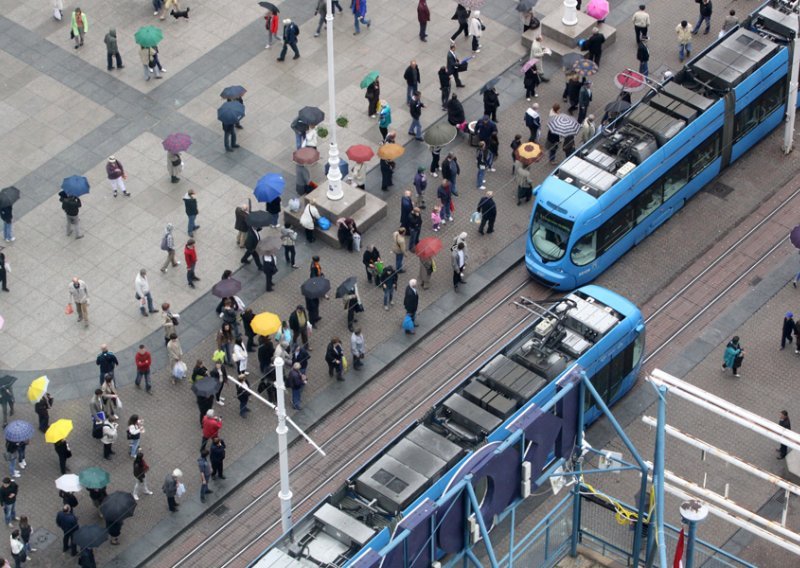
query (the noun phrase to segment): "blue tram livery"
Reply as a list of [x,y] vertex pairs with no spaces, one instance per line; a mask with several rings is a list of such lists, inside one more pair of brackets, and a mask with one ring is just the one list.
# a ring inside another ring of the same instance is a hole
[[[478,462],[485,463],[495,449],[523,429],[523,423],[529,426],[521,443],[507,444],[512,452],[504,452],[501,473],[504,484],[493,483],[493,501],[504,495],[496,510],[484,512],[490,520],[524,496],[513,493],[521,484],[513,480],[526,463],[534,463],[533,481],[562,457],[568,460],[574,453],[577,427],[578,388],[566,389],[568,394],[574,394],[572,414],[552,402],[568,380],[575,384],[576,373],[585,373],[601,397],[611,406],[635,384],[643,356],[645,324],[640,310],[628,300],[604,288],[592,285],[579,289],[562,298],[539,302],[525,300],[519,303],[535,315],[534,321],[490,357],[489,361],[441,399],[419,420],[413,423],[346,480],[344,484],[296,524],[291,535],[284,535],[253,564],[259,567],[382,567],[429,566],[435,560],[444,561],[463,547],[463,521],[456,520],[455,541],[444,535],[413,537],[399,547],[396,540],[409,538],[409,522],[421,530],[432,525],[420,516],[449,514],[450,507],[434,505]],[[587,395],[584,406],[585,423],[596,420],[601,412]],[[519,453],[519,447],[539,447],[538,457]],[[481,509],[491,499],[484,492]]]
[[571,290],[594,279],[680,209],[687,200],[784,121],[797,16],[789,2],[776,0],[759,8],[744,21],[691,60],[679,73],[649,91],[644,98],[567,158],[536,190],[536,203],[531,217],[526,249],[526,266],[532,277],[555,289]]

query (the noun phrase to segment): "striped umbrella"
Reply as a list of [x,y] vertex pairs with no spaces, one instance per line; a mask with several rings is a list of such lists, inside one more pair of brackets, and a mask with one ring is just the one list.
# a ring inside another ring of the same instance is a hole
[[570,116],[565,114],[558,114],[549,120],[548,127],[551,133],[560,136],[568,137],[577,134],[581,127],[577,120]]

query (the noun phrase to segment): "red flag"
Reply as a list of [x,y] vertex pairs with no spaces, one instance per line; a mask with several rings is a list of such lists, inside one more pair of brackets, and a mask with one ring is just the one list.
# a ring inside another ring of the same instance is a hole
[[682,559],[684,552],[684,528],[682,527],[677,544],[675,556],[673,564],[673,568],[683,568],[684,564]]

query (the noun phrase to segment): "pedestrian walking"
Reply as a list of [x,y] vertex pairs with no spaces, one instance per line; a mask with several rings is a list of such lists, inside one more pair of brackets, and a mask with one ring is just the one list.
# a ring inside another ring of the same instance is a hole
[[3,291],[8,292],[10,291],[7,285],[7,274],[10,270],[10,267],[7,261],[4,253],[0,252],[0,285]]
[[13,242],[16,240],[13,234],[13,205],[6,205],[0,209],[0,218],[3,222],[3,230],[5,242]]
[[783,320],[781,342],[781,350],[784,349],[787,342],[791,345],[792,343],[792,337],[795,332],[796,328],[796,324],[792,312],[787,312]]
[[683,62],[685,58],[689,58],[691,55],[692,46],[691,42],[693,33],[693,26],[686,21],[688,20],[683,20],[675,27],[679,45],[679,58],[680,62]]
[[645,10],[646,6],[643,4],[638,5],[638,11],[633,14],[632,20],[634,27],[635,35],[635,39],[637,46],[642,37],[648,37],[648,30],[650,23],[650,16]]
[[[443,225],[448,221],[453,222],[453,216],[452,216],[454,208],[452,201],[452,195],[451,182],[445,179],[437,190],[437,197],[440,202],[438,210],[434,211],[439,218],[439,222]],[[432,214],[432,219],[434,231],[438,230],[437,223]]]
[[363,367],[363,360],[365,357],[365,341],[360,327],[356,326],[352,331],[350,341],[351,351],[351,355],[353,362],[353,367],[356,371]]
[[224,475],[224,461],[226,453],[226,445],[223,439],[216,437],[212,440],[209,452],[209,458],[211,469],[211,479],[227,479]]
[[416,315],[419,304],[419,296],[417,288],[417,279],[410,279],[404,293],[404,306],[406,314],[410,317],[415,327],[417,327],[416,320]]
[[68,459],[73,456],[72,455],[71,449],[66,439],[58,441],[53,445],[59,461],[59,466],[61,475],[67,474],[70,470],[67,464]]
[[437,73],[440,85],[441,101],[441,106],[442,110],[446,110],[448,102],[450,98],[451,90],[450,74],[448,71],[446,66],[442,66]]
[[104,38],[104,42],[106,46],[107,58],[107,70],[112,71],[114,68],[113,62],[116,61],[116,65],[118,69],[124,68],[121,56],[119,52],[117,40],[116,29],[111,28]]
[[422,127],[420,122],[422,109],[426,107],[421,100],[421,95],[419,91],[415,91],[412,96],[409,106],[411,118],[411,122],[408,133],[409,135],[414,136],[417,141],[423,141],[422,132]]
[[6,385],[0,388],[0,406],[2,407],[3,421],[3,427],[7,426],[8,422],[8,416],[14,416],[14,411],[15,399],[12,387],[11,385]]
[[162,273],[166,273],[169,266],[175,267],[179,265],[181,261],[176,261],[175,256],[175,244],[173,232],[174,227],[172,223],[168,223],[165,228],[164,234],[162,236],[160,247],[163,252],[164,250],[167,254],[166,258],[160,269]]
[[405,69],[403,77],[406,83],[406,104],[410,106],[414,95],[419,90],[419,86],[421,83],[421,77],[418,65],[415,60],[411,60],[409,66]]
[[[308,328],[310,321],[307,311],[302,305],[297,305],[295,309],[289,317],[289,324],[293,334],[295,341],[309,349]],[[260,356],[260,349],[259,350],[259,358]]]
[[284,251],[285,261],[293,267],[291,268],[300,268],[296,264],[296,241],[298,237],[297,232],[292,229],[291,224],[287,222],[281,230],[280,237],[281,235],[281,241]]
[[135,289],[135,297],[139,303],[140,314],[145,317],[149,316],[150,313],[156,313],[157,311],[154,307],[154,303],[147,274],[147,270],[145,268],[141,268],[135,279],[134,285]]
[[699,32],[701,26],[705,21],[705,26],[704,35],[709,33],[710,29],[710,21],[713,7],[711,0],[697,0],[699,7],[699,17],[697,22],[694,27],[692,34],[695,35]]
[[489,161],[489,153],[485,142],[480,141],[476,153],[476,163],[477,167],[476,188],[480,190],[486,190],[485,180],[485,176]]
[[451,43],[446,60],[446,70],[448,74],[454,78],[457,88],[463,88],[464,84],[461,82],[459,74],[462,70],[466,71],[466,64],[462,64],[458,57],[455,44]]
[[179,486],[182,485],[181,480],[183,475],[180,469],[175,469],[173,472],[167,475],[163,484],[162,485],[162,492],[166,495],[168,506],[170,512],[177,512],[179,505],[176,501],[176,497],[178,492]]
[[125,172],[122,164],[114,156],[110,156],[106,165],[106,171],[114,197],[116,198],[119,190],[125,196],[130,198],[130,194],[126,189],[124,182],[127,178],[127,174]]
[[394,269],[389,265],[384,268],[379,277],[380,279],[380,284],[383,290],[384,296],[383,304],[385,310],[389,311],[389,306],[394,304],[393,296],[398,286],[397,279],[397,275]]
[[235,123],[232,124],[222,123],[223,133],[223,137],[224,147],[226,152],[233,152],[234,149],[240,148],[240,146],[237,142],[237,137],[236,132]]
[[182,361],[183,353],[181,344],[176,333],[172,333],[169,338],[169,340],[166,345],[167,352],[169,359],[169,364],[168,368],[172,377],[173,384],[176,384],[176,379],[181,378],[185,378],[178,375],[175,370],[178,363]]
[[524,118],[525,125],[529,130],[529,142],[538,142],[540,136],[541,126],[541,117],[539,113],[539,106],[537,102],[532,105],[526,110]]
[[367,113],[370,118],[375,118],[380,110],[380,79],[376,78],[371,84],[366,87],[365,97],[368,101],[368,111]]
[[132,459],[135,459],[141,443],[141,436],[145,431],[142,421],[137,414],[132,414],[128,421],[126,436],[129,442],[129,454]]
[[523,79],[523,85],[525,88],[526,101],[530,101],[532,97],[539,97],[536,93],[536,89],[541,82],[539,72],[536,63],[526,70]]
[[237,239],[236,241],[239,248],[244,248],[249,227],[247,223],[247,217],[249,213],[249,203],[246,202],[235,208],[235,229],[237,232]]
[[274,38],[277,37],[279,25],[279,17],[277,13],[273,14],[274,13],[268,9],[264,16],[265,22],[265,27],[267,35],[267,42],[265,46],[265,50],[271,48]]
[[38,424],[39,430],[43,433],[47,432],[50,422],[49,410],[52,408],[53,402],[53,398],[49,393],[45,393],[39,401],[34,405],[34,409],[38,417]]
[[423,222],[420,207],[414,207],[409,216],[408,243],[407,247],[410,252],[414,252],[419,241]]
[[302,410],[302,392],[307,382],[307,376],[300,371],[301,367],[300,362],[296,363],[293,363],[291,370],[288,375],[288,385],[292,391],[292,407],[296,410]]
[[236,395],[239,402],[239,411],[240,417],[245,418],[250,411],[247,405],[251,394],[249,390],[250,386],[248,377],[250,372],[244,372],[238,375],[239,384],[236,385]]
[[202,421],[202,432],[201,451],[205,450],[205,448],[209,440],[217,436],[223,425],[221,418],[217,417],[213,409],[209,409]]
[[106,379],[109,375],[113,378],[116,366],[119,366],[119,361],[114,353],[109,350],[107,344],[102,344],[100,347],[101,351],[96,358],[96,364],[99,368],[99,383],[101,387],[107,382]]
[[453,286],[457,292],[459,283],[466,283],[463,277],[467,260],[466,247],[463,242],[455,245],[451,248],[451,261],[453,272]]
[[647,46],[648,38],[643,36],[638,44],[636,57],[639,62],[639,73],[643,74],[646,78],[649,74],[649,62],[650,54]]
[[[245,253],[240,260],[240,264],[251,264],[249,259],[251,256],[259,271],[263,271],[263,267],[260,256],[257,252],[258,244],[261,238],[260,232],[261,228],[249,227],[245,240]],[[301,225],[302,223],[302,216],[301,218]]]
[[592,92],[591,88],[592,84],[591,81],[587,81],[582,84],[579,92],[578,103],[578,114],[577,121],[582,125],[588,113],[588,107],[592,100]]
[[314,37],[319,37],[320,33],[322,29],[326,24],[327,6],[327,0],[318,0],[317,4],[315,9],[314,16],[319,16],[318,25],[314,34]]
[[395,162],[391,160],[380,159],[381,185],[381,189],[384,191],[388,191],[389,188],[393,186],[393,174],[395,167]]
[[102,427],[102,436],[101,440],[103,445],[103,457],[107,460],[112,460],[111,455],[116,454],[113,450],[113,443],[117,440],[118,434],[117,430],[118,426],[116,422],[117,418],[116,416],[108,416],[108,414],[103,422]]
[[208,484],[211,474],[211,467],[209,461],[208,462],[209,451],[204,449],[201,452],[197,462],[200,475],[200,498],[202,503],[206,503],[206,496],[214,492],[208,488]]
[[380,103],[380,107],[378,111],[378,125],[383,143],[386,143],[389,133],[389,127],[391,126],[392,120],[391,108],[387,101],[381,99]]
[[426,0],[419,0],[417,8],[417,13],[419,25],[419,37],[422,42],[427,42],[427,25],[430,20],[430,12]]
[[202,280],[196,276],[196,268],[197,260],[196,243],[193,238],[189,238],[186,243],[184,250],[184,258],[186,263],[187,273],[187,282],[190,288],[195,288],[194,282]]
[[75,43],[74,49],[78,49],[84,45],[84,36],[89,30],[88,17],[82,12],[81,8],[77,8],[72,12],[71,21],[70,39],[71,37]]
[[366,19],[367,7],[367,0],[351,0],[351,10],[354,16],[354,31],[353,35],[357,35],[360,34],[360,23],[366,25],[368,29],[371,25],[371,20]]
[[393,233],[393,238],[392,251],[395,255],[395,270],[397,273],[401,273],[405,272],[403,265],[405,255],[408,249],[407,239],[407,235],[405,227],[401,227]]
[[458,4],[454,14],[451,18],[451,20],[456,20],[459,26],[455,33],[451,37],[451,41],[454,42],[462,31],[465,38],[469,37],[469,26],[468,24],[470,13],[462,4]]
[[198,206],[196,197],[196,193],[194,189],[189,189],[183,198],[184,206],[188,220],[187,233],[189,237],[193,237],[196,230],[200,228],[200,226],[196,224],[196,220],[198,213]]
[[151,355],[144,344],[140,344],[135,356],[136,373],[135,384],[137,388],[140,388],[143,379],[145,383],[145,389],[148,394],[152,394],[151,389],[152,391],[150,372],[152,361]]
[[149,81],[151,79],[151,75],[154,75],[156,79],[161,79],[161,69],[156,63],[156,58],[157,56],[155,48],[149,47],[141,47],[139,50],[139,56],[143,66],[143,70],[145,81]]
[[74,534],[79,527],[78,519],[70,505],[65,504],[56,516],[56,525],[63,531],[62,546],[62,552],[66,553],[68,549],[73,557],[78,554],[77,546],[73,540]]
[[132,492],[134,500],[139,501],[138,491],[141,484],[143,490],[146,495],[152,495],[153,493],[149,488],[147,484],[146,475],[150,468],[146,461],[145,462],[143,451],[137,448],[136,453],[131,457],[134,457],[133,466],[133,475],[135,479],[134,487]]
[[[789,418],[788,411],[782,409],[780,412],[778,424],[779,426],[788,430],[791,430],[791,423]],[[779,460],[785,459],[788,452],[788,448],[785,444],[781,444],[779,448],[776,450],[779,454],[777,458]]]
[[487,115],[493,122],[497,122],[497,110],[500,105],[499,96],[495,86],[489,89],[486,89],[483,93],[483,101],[484,115]]
[[79,211],[82,206],[81,200],[76,196],[69,196],[63,191],[58,193],[61,205],[66,217],[66,236],[71,236],[74,230],[76,239],[84,238],[80,229]]
[[293,59],[298,59],[300,55],[297,45],[299,30],[298,26],[289,18],[283,19],[283,30],[282,34],[283,44],[280,54],[277,60],[282,62],[285,58],[288,49],[291,48],[294,54]]
[[77,321],[79,322],[83,321],[86,328],[89,324],[89,292],[86,283],[76,276],[74,276],[68,289],[71,299],[75,305],[75,311],[77,315]]
[[731,341],[727,344],[723,358],[722,370],[724,371],[729,367],[730,367],[735,377],[740,377],[738,371],[743,361],[744,355],[744,350],[741,346],[739,336],[734,336]]
[[9,476],[15,478],[21,477],[21,472],[17,469],[18,455],[18,443],[6,439],[5,446],[5,457],[8,464],[9,472]]
[[178,183],[180,180],[179,174],[182,174],[183,165],[183,161],[180,153],[167,151],[167,170],[171,180],[171,183]]
[[736,9],[730,9],[729,14],[725,17],[720,37],[726,33],[730,30],[740,24],[739,19],[736,15]]
[[18,491],[18,485],[9,477],[4,477],[2,481],[2,486],[0,486],[0,503],[3,507],[5,521],[9,528],[12,528],[12,524],[14,520],[17,520],[15,508]]
[[161,304],[162,316],[162,328],[164,332],[164,341],[165,345],[168,343],[172,335],[176,333],[176,326],[178,325],[179,319],[178,314],[172,314],[170,310],[170,304],[166,302]]
[[476,210],[481,216],[478,234],[484,235],[484,227],[488,224],[487,232],[490,234],[494,232],[494,225],[497,213],[496,204],[493,198],[493,191],[487,191],[485,195],[479,200]]
[[605,35],[601,33],[599,27],[594,27],[592,30],[592,35],[583,42],[582,47],[582,51],[587,51],[588,59],[594,62],[599,68],[602,54],[602,46],[606,40]]

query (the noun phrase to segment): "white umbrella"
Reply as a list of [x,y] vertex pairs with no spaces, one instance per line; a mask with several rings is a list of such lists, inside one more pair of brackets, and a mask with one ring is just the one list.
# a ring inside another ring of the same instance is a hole
[[79,482],[79,476],[75,474],[66,474],[61,476],[55,480],[55,485],[59,490],[71,493],[78,492],[81,490],[81,486]]

